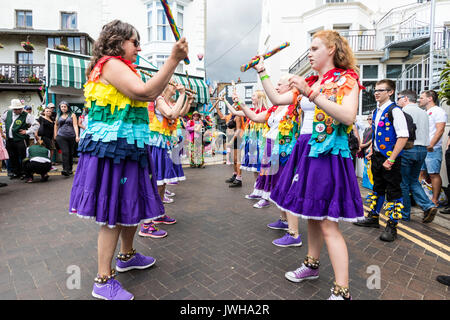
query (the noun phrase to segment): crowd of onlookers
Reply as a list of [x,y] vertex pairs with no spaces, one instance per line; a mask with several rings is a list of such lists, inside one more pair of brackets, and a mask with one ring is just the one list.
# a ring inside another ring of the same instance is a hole
[[[447,204],[446,198],[450,198],[450,189],[442,186],[441,169],[442,160],[445,152],[448,179],[450,183],[450,138],[444,143],[444,133],[448,115],[444,109],[439,106],[438,95],[434,90],[423,91],[419,96],[414,90],[403,90],[397,94],[396,104],[400,107],[404,113],[410,115],[415,125],[415,136],[410,146],[405,146],[402,152],[400,162],[401,181],[400,185],[402,192],[404,209],[403,210],[402,221],[410,221],[411,201],[424,210],[424,218],[429,217],[423,222],[431,222],[440,206]],[[356,126],[351,135],[354,135],[357,142],[352,151],[354,158],[362,158],[364,162],[364,169],[363,186],[372,190],[373,182],[370,160],[366,159],[372,151],[373,135],[373,126],[378,127],[389,121],[384,118],[373,124],[372,112],[367,118],[368,125],[360,136]],[[450,206],[440,211],[444,214],[450,214]]]
[[[40,113],[38,117],[33,116],[32,107],[25,105],[20,99],[13,99],[7,110],[0,115],[0,170],[5,167],[10,179],[21,179],[28,183],[33,182],[33,177],[35,173],[41,176],[41,181],[47,181],[49,177],[48,172],[58,170],[55,166],[57,162],[62,162],[62,175],[69,176],[73,174],[73,159],[76,154],[76,146],[83,131],[86,127],[88,109],[85,109],[81,116],[77,117],[68,103],[64,101],[60,102],[57,108],[53,103],[49,103]],[[0,187],[5,187],[7,183],[0,183]]]

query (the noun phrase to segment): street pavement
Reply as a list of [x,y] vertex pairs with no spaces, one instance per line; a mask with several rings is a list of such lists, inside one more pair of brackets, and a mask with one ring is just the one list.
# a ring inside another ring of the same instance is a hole
[[[231,167],[221,164],[214,164],[210,161],[206,168],[185,168],[187,181],[168,188],[176,194],[174,203],[166,205],[167,214],[177,219],[177,224],[160,227],[168,232],[168,236],[162,239],[136,238],[135,247],[139,253],[156,257],[156,265],[146,270],[134,270],[119,274],[117,280],[139,300],[319,300],[328,299],[334,278],[331,264],[325,246],[320,257],[320,279],[293,284],[284,278],[284,273],[298,268],[307,252],[307,220],[300,220],[300,231],[303,241],[303,247],[283,248],[273,246],[272,241],[282,236],[284,232],[268,229],[266,225],[278,219],[280,213],[275,206],[263,209],[252,208],[253,202],[243,197],[252,191],[254,180],[253,173],[244,173],[244,184],[242,188],[231,188],[224,182],[232,173]],[[75,299],[91,300],[92,283],[97,271],[97,238],[98,226],[93,222],[68,214],[68,205],[73,177],[63,177],[56,171],[46,183],[36,182],[29,184],[19,180],[9,180],[4,173],[0,175],[0,182],[6,182],[9,186],[0,189],[0,299],[22,300],[37,299],[52,300]],[[392,243],[381,242],[378,238],[383,229],[361,228],[345,221],[339,224],[347,243],[350,260],[350,289],[354,300],[423,300],[450,300],[450,289],[435,280],[438,275],[450,275],[450,258],[448,218],[439,214],[442,223],[422,224],[420,211],[416,210],[411,222],[400,223],[398,239]],[[368,192],[361,188],[363,195]]]

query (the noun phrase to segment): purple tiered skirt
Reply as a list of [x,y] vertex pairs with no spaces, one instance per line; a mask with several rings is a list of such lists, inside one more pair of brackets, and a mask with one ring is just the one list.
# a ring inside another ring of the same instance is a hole
[[308,157],[311,148],[308,143],[312,135],[306,134],[299,137],[290,157],[284,168],[281,176],[271,190],[270,199],[282,210],[306,219],[322,220],[326,219],[337,222],[341,220],[355,222],[364,218],[363,205],[355,170],[351,159],[328,154],[317,158]]
[[136,226],[143,222],[148,222],[165,214],[164,207],[158,192],[155,177],[151,174],[155,171],[149,153],[147,157],[147,165],[142,166],[142,161],[138,162],[127,158],[117,163],[113,158],[104,157],[100,158],[87,153],[81,153],[73,183],[70,200],[70,214],[76,214],[80,217],[94,220],[101,225],[106,225],[111,228],[117,225],[128,226]]
[[285,165],[281,164],[279,161],[275,164],[269,161],[272,155],[273,140],[267,138],[264,153],[261,165],[261,172],[257,179],[255,183],[254,190],[252,194],[260,196],[265,200],[269,200],[271,191],[274,185],[276,185],[279,179],[282,175],[283,170]]
[[[158,186],[170,183],[171,184],[186,180],[182,166],[180,158],[176,157],[179,161],[175,160],[175,162],[173,161],[171,153],[168,149],[151,146],[149,148],[153,161],[155,169],[153,173],[155,177]],[[174,152],[180,152],[176,149],[173,149]]]

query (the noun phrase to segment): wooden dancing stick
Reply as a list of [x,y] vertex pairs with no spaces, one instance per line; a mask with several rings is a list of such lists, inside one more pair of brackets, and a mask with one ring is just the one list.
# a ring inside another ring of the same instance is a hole
[[[143,70],[139,69],[138,69],[140,72],[150,77],[154,77],[151,74]],[[196,92],[195,91],[188,88],[185,88],[186,91],[194,95],[195,95],[198,93]],[[169,81],[169,83],[168,84],[172,86],[176,87],[176,83]]]
[[[284,49],[289,46],[290,46],[290,42],[286,42],[284,43],[278,47],[268,52],[267,52],[263,55],[264,59],[270,58],[270,57]],[[241,66],[240,68],[241,72],[244,72],[251,68],[259,63],[260,59],[259,57],[252,59],[249,63]]]
[[[174,36],[177,42],[181,37],[177,27],[170,8],[167,2],[167,0],[160,0],[161,3],[163,7],[168,21]],[[188,57],[187,56],[184,60],[185,64],[188,65],[190,64],[190,61]]]

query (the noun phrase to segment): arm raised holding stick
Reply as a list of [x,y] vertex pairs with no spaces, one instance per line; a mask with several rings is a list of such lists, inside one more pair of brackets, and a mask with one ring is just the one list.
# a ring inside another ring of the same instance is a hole
[[[176,41],[179,41],[181,37],[174,19],[170,8],[167,2],[167,0],[160,0],[163,7],[168,21]],[[190,64],[190,61],[188,57],[186,56],[184,59],[185,64],[188,65]]]
[[[267,59],[289,46],[290,46],[290,42],[286,42],[284,43],[278,47],[268,52],[263,55],[264,59]],[[247,64],[243,65],[240,67],[241,72],[244,72],[258,64],[260,60],[260,57],[258,56],[254,58]]]

